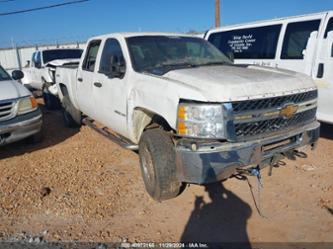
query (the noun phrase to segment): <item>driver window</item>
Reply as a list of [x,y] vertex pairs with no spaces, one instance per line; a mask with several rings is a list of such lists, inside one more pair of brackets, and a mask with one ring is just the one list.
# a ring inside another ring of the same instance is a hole
[[99,72],[105,74],[111,74],[112,72],[112,68],[111,62],[112,58],[117,58],[119,64],[124,64],[124,57],[119,42],[115,39],[111,38],[106,40],[104,48],[102,54],[101,58],[101,62]]

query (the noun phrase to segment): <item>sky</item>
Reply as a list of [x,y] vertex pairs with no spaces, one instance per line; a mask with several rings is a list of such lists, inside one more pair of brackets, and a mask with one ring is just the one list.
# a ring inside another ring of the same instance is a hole
[[[0,47],[10,47],[13,42],[18,45],[45,44],[84,41],[91,36],[115,32],[157,31],[166,32],[182,32],[195,31],[204,32],[214,26],[214,0],[92,0],[78,4],[26,13],[4,16],[0,16]],[[311,13],[329,10],[333,10],[333,0],[221,0],[221,25],[227,25],[273,18]],[[71,0],[0,0],[0,13],[27,9],[66,2]]]

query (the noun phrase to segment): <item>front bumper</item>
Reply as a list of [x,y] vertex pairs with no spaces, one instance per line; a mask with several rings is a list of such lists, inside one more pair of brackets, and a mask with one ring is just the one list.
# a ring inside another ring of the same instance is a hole
[[[227,178],[236,173],[238,169],[249,166],[259,166],[262,168],[270,164],[273,158],[289,151],[293,151],[301,147],[308,145],[314,145],[318,140],[320,132],[320,125],[317,121],[313,123],[281,135],[245,142],[235,143],[197,143],[193,140],[186,144],[179,143],[176,147],[177,169],[178,178],[182,182],[201,184],[216,182]],[[190,147],[195,143],[195,151]]]
[[22,115],[20,115],[12,119],[6,121],[0,122],[0,145],[3,145],[15,142],[23,139],[33,135],[41,131],[42,127],[42,114],[39,108],[38,110]]

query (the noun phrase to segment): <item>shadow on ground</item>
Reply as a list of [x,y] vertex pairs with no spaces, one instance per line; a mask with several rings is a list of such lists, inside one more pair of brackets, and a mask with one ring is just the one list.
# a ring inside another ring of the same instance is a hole
[[332,139],[333,141],[333,125],[325,123],[321,123],[320,136],[323,138]]
[[205,202],[202,196],[197,196],[195,202],[194,208],[187,224],[181,238],[181,242],[208,242],[241,243],[243,248],[251,248],[246,229],[247,221],[250,217],[252,213],[251,207],[232,192],[228,190],[220,182],[205,186],[205,189],[208,193],[211,200],[209,203]]
[[53,111],[49,111],[45,109],[43,105],[40,105],[43,113],[43,141],[39,143],[34,144],[30,144],[23,140],[15,143],[0,147],[0,160],[10,157],[16,156],[46,148],[47,148],[62,142],[77,133],[80,129],[72,129],[65,127],[63,122],[61,110]]

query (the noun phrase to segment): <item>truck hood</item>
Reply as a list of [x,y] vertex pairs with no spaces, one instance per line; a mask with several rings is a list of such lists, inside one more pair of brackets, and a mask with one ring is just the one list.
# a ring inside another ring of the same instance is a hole
[[56,67],[61,66],[65,66],[63,65],[70,64],[79,63],[80,61],[80,59],[57,59],[59,60],[54,60],[47,63],[46,66]]
[[17,82],[15,81],[0,81],[0,101],[4,100],[15,99],[26,96],[31,95],[31,93],[23,86]]
[[218,102],[237,101],[251,99],[256,99],[274,96],[281,96],[309,90],[316,89],[315,85],[311,78],[305,75],[286,70],[275,69],[273,68],[248,65],[240,65],[236,66],[230,65],[223,65],[221,66],[207,66],[194,68],[175,70],[166,73],[163,78],[185,85],[200,92],[207,101]]

